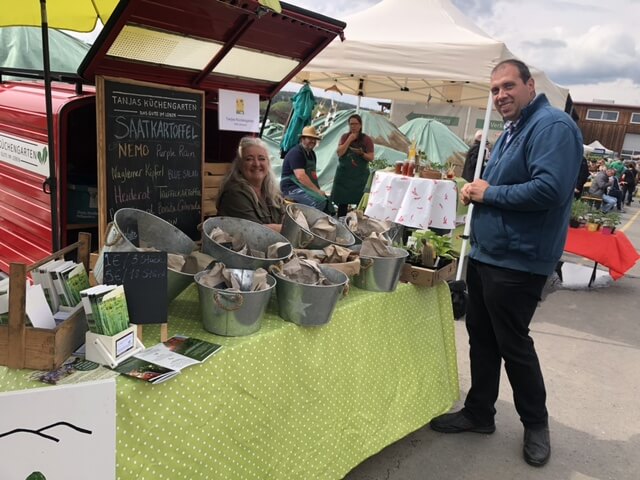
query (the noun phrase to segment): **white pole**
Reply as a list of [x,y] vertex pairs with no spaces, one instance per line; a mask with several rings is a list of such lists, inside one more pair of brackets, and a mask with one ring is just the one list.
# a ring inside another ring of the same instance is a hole
[[[492,94],[489,92],[483,128],[474,175],[474,180],[480,177],[481,170],[484,162],[485,150],[491,117],[493,103],[492,100]],[[460,253],[460,261],[458,265],[456,276],[456,280],[461,280],[465,260],[465,256],[471,228],[471,220],[474,206],[471,202],[468,207],[468,210],[465,221],[465,226],[463,234],[463,240]]]
[[469,126],[471,114],[471,110],[472,108],[470,105],[467,110],[467,114],[462,138],[465,142],[469,137]]

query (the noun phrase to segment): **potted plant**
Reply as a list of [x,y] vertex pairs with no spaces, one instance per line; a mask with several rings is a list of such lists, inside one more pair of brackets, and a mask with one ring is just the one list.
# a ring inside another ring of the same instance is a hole
[[615,230],[616,226],[621,223],[621,218],[619,212],[610,212],[602,214],[601,223],[602,227],[601,228],[601,232],[606,235],[611,235]]
[[588,212],[589,214],[590,208],[588,204],[578,199],[575,199],[572,204],[570,218],[570,226],[573,228],[577,228],[585,222],[585,217]]
[[603,213],[598,210],[591,210],[585,215],[586,225],[588,231],[593,232],[597,231],[600,227],[602,223],[602,219]]
[[420,178],[437,179],[442,179],[442,170],[443,166],[440,163],[429,160],[425,152],[419,150],[418,155],[420,168],[419,173]]
[[449,236],[439,235],[430,230],[423,231],[417,230],[411,236],[412,240],[411,244],[408,243],[407,248],[409,255],[408,262],[416,266],[420,266],[428,268],[441,268],[445,266],[456,258],[455,251],[453,250],[451,238]]

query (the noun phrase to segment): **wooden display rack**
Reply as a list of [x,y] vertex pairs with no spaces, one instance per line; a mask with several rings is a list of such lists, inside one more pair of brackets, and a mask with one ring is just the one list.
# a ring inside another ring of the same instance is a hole
[[90,233],[79,233],[79,241],[64,248],[29,266],[21,263],[10,263],[9,317],[9,324],[0,326],[0,364],[17,369],[26,368],[40,370],[52,370],[58,368],[78,347],[84,343],[87,324],[83,308],[77,309],[71,316],[51,330],[26,326],[25,318],[26,284],[27,273],[54,259],[61,259],[68,253],[77,250],[77,261],[84,263],[88,273],[91,238]]

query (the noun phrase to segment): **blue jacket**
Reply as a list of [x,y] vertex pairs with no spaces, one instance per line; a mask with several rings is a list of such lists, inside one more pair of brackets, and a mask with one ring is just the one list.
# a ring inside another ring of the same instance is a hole
[[551,274],[564,249],[573,194],[583,152],[582,135],[573,120],[566,114],[550,105],[544,94],[540,94],[524,109],[510,142],[506,145],[506,132],[502,135],[495,144],[482,177],[490,184],[484,194],[483,202],[474,205],[471,223],[471,258],[496,266],[545,275]]

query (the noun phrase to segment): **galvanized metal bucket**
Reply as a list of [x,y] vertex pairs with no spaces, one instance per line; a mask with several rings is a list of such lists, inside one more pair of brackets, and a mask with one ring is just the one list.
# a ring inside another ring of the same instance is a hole
[[[395,290],[406,258],[409,254],[406,250],[395,247],[389,247],[394,251],[394,256],[386,257],[360,256],[361,266],[359,274],[353,277],[353,285],[360,289],[377,292],[391,292]],[[352,248],[355,250],[360,251],[361,246],[359,245]]]
[[229,292],[224,289],[214,288],[201,284],[200,279],[209,272],[203,271],[195,274],[195,281],[198,287],[199,299],[202,321],[204,329],[215,334],[225,336],[242,336],[251,334],[259,330],[267,306],[276,282],[274,277],[267,275],[268,289],[252,292]]
[[[210,217],[203,223],[202,248],[203,252],[213,257],[219,262],[224,263],[227,268],[234,268],[255,270],[259,268],[268,269],[270,265],[278,263],[288,258],[292,253],[292,247],[287,238],[265,226],[252,221],[231,217]],[[210,236],[211,233],[216,226],[232,236],[242,234],[247,245],[250,249],[262,251],[266,253],[269,246],[282,241],[287,244],[279,249],[277,258],[265,258],[255,257],[238,253],[214,241]]]
[[[93,272],[98,283],[102,283],[103,273],[104,252],[131,252],[141,250],[134,243],[146,247],[152,247],[158,250],[176,254],[188,255],[196,249],[195,243],[184,233],[176,227],[156,216],[141,210],[130,208],[124,208],[116,211],[113,222],[108,225],[105,243],[101,249]],[[168,289],[167,296],[170,302],[189,285],[193,282],[194,275],[177,271],[169,267],[167,278]]]
[[[281,233],[290,241],[294,248],[313,249],[321,249],[327,246],[334,244],[345,247],[349,247],[355,243],[355,238],[351,231],[343,224],[339,222],[334,218],[321,211],[309,206],[301,204],[289,204],[285,209]],[[301,210],[310,225],[314,224],[319,219],[325,217],[331,222],[336,225],[336,240],[332,241],[316,234],[298,224],[293,217],[293,209]]]
[[319,264],[320,269],[327,279],[332,282],[332,285],[307,285],[294,282],[280,275],[275,270],[271,270],[277,279],[276,292],[279,314],[283,319],[301,326],[320,326],[329,322],[339,299],[347,287],[348,277],[342,272]]
[[[388,230],[381,232],[376,233],[383,233],[393,243],[402,243],[402,236],[404,232],[404,226],[396,223],[392,223],[392,226]],[[355,240],[355,245],[361,244],[364,238],[360,237],[357,233],[353,231],[347,223],[347,217],[340,217],[339,221],[346,226],[349,230],[354,236]]]

